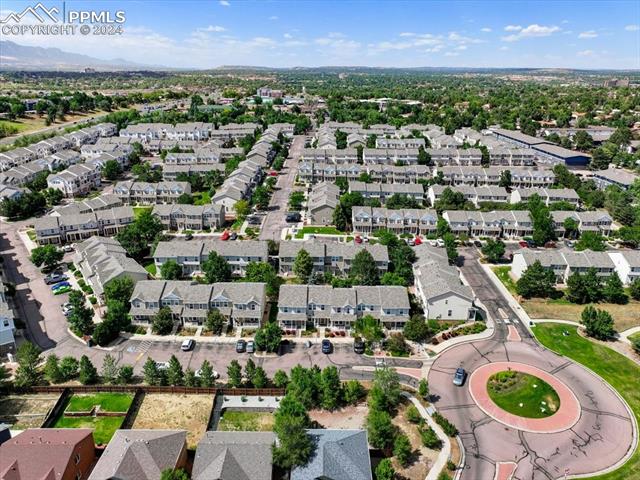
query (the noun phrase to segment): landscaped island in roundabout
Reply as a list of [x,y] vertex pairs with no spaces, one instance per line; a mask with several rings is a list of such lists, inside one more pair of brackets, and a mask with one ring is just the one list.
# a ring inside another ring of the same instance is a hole
[[499,407],[512,414],[528,418],[546,418],[556,413],[560,406],[560,399],[554,388],[542,379],[530,374],[514,370],[503,370],[490,376],[487,383],[487,390],[490,398]]

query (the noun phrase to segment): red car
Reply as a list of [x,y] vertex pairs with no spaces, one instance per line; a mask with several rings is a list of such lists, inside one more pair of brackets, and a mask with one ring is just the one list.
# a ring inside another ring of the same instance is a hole
[[519,241],[518,243],[521,248],[528,248],[528,243],[525,241]]
[[355,236],[354,241],[356,242],[354,243],[361,244],[363,242],[362,238],[359,236]]
[[229,232],[225,230],[222,235],[221,238],[222,241],[226,241],[228,240],[230,236]]
[[269,176],[273,177],[277,177],[278,176],[278,172],[276,171],[270,171],[269,174]]

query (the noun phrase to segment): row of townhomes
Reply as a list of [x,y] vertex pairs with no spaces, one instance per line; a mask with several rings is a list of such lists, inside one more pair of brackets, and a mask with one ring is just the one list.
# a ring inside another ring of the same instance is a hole
[[177,165],[216,164],[223,163],[227,160],[235,156],[244,156],[243,148],[219,148],[202,147],[195,148],[193,152],[187,153],[167,153],[163,163],[165,165]]
[[0,171],[8,170],[13,167],[27,163],[40,158],[44,158],[53,154],[71,149],[80,149],[83,145],[95,143],[101,137],[109,137],[114,135],[118,132],[116,125],[109,123],[103,123],[90,127],[84,128],[68,134],[53,137],[25,147],[20,147],[6,152],[0,153]]
[[[443,212],[442,216],[448,223],[453,233],[460,235],[467,235],[473,237],[489,237],[518,238],[533,235],[533,227],[529,212],[525,210],[512,210],[484,212],[460,210],[448,210]],[[565,235],[564,221],[568,218],[572,218],[578,223],[578,232],[595,231],[605,235],[609,235],[613,221],[606,212],[598,211],[575,212],[571,211],[555,211],[551,212],[556,233],[560,237]]]
[[182,174],[190,176],[191,175],[203,176],[216,171],[224,175],[225,169],[224,164],[221,163],[217,164],[165,164],[162,169],[163,180],[168,181],[177,181]]
[[70,198],[84,195],[101,186],[102,169],[104,162],[97,160],[92,160],[84,163],[75,164],[60,172],[51,174],[47,178],[47,186],[61,191],[65,197]]
[[18,186],[22,186],[32,181],[42,172],[52,172],[75,164],[81,161],[81,155],[74,150],[65,150],[19,165],[12,167],[5,171],[0,173],[0,184]]
[[123,206],[124,204],[118,196],[113,194],[102,194],[94,198],[90,198],[77,202],[73,202],[68,204],[55,207],[51,215],[58,216],[87,213],[110,209]]
[[511,183],[513,187],[520,188],[527,188],[538,187],[547,188],[552,186],[555,182],[555,175],[551,169],[543,168],[538,169],[528,168],[508,168],[497,166],[484,168],[478,167],[440,167],[434,172],[434,176],[441,171],[444,183],[454,185],[499,185],[501,177],[503,171],[509,171],[511,175]]
[[307,183],[330,182],[334,182],[338,178],[347,178],[347,180],[355,181],[359,179],[362,174],[366,174],[370,176],[372,181],[378,183],[416,183],[420,180],[426,180],[431,178],[432,174],[431,170],[428,166],[420,165],[399,166],[393,165],[362,165],[354,163],[337,165],[317,163],[305,161],[300,164],[298,170],[299,179]]
[[421,300],[426,318],[430,319],[475,320],[477,309],[474,303],[475,297],[470,287],[462,282],[459,271],[456,267],[449,265],[448,258],[444,249],[436,248],[426,244],[421,244],[414,248],[417,259],[413,266],[416,295]]
[[354,233],[366,234],[370,234],[382,229],[387,229],[398,235],[403,234],[412,234],[429,235],[436,231],[438,217],[436,211],[431,209],[400,209],[394,210],[385,208],[367,207],[352,207],[352,224]]
[[166,181],[155,183],[126,181],[119,182],[114,186],[113,193],[119,197],[123,204],[128,205],[137,205],[135,204],[150,205],[168,203],[175,203],[180,196],[184,194],[191,194],[191,185],[187,182],[176,182]]
[[292,272],[295,258],[299,251],[303,250],[307,251],[313,260],[313,271],[322,273],[329,272],[335,275],[346,275],[350,272],[352,263],[356,255],[363,250],[367,250],[372,256],[381,276],[388,270],[389,257],[386,246],[380,245],[347,244],[330,241],[308,240],[306,241],[281,241],[279,249],[279,270],[281,274],[287,274]]
[[201,265],[208,257],[210,252],[215,252],[226,260],[230,265],[234,275],[243,276],[247,265],[251,262],[268,262],[268,246],[266,241],[257,241],[247,240],[235,242],[227,242],[219,240],[208,240],[200,241],[193,240],[189,241],[159,241],[153,256],[158,272],[166,261],[172,260],[181,265],[183,276],[190,276],[201,272]]
[[225,221],[225,209],[224,205],[214,205],[216,204],[204,205],[172,204],[158,204],[153,207],[152,213],[159,218],[166,230],[194,230],[199,231],[204,230],[217,229],[223,226]]
[[464,198],[472,203],[477,207],[479,204],[487,202],[508,203],[513,204],[523,202],[527,202],[534,194],[539,196],[546,205],[559,202],[566,202],[574,206],[578,206],[580,199],[576,191],[572,189],[563,188],[559,189],[531,188],[519,188],[513,189],[510,194],[504,187],[494,186],[482,186],[476,187],[468,185],[449,186],[445,185],[433,185],[428,188],[427,196],[432,205],[441,199],[443,192],[447,189],[464,194]]
[[213,204],[221,205],[225,207],[227,213],[234,214],[234,207],[237,202],[249,198],[253,190],[260,182],[264,175],[263,166],[251,160],[246,160],[240,163],[239,167],[230,174],[216,191],[211,200]]
[[34,227],[37,242],[41,245],[52,244],[62,244],[80,241],[93,236],[102,236],[107,237],[114,236],[134,221],[134,213],[131,206],[122,206],[113,208],[82,213],[57,212],[51,215],[38,218],[34,220]]
[[132,138],[144,144],[152,140],[188,140],[204,142],[209,139],[221,139],[225,140],[242,138],[248,135],[254,135],[260,125],[253,123],[235,124],[221,125],[217,130],[214,124],[210,123],[196,122],[189,123],[179,123],[175,125],[156,123],[143,123],[131,125],[119,131],[119,136]]
[[640,252],[636,250],[619,250],[601,252],[586,250],[580,252],[567,249],[555,250],[550,249],[538,250],[523,249],[514,253],[511,272],[516,280],[520,278],[527,268],[537,261],[544,267],[552,270],[555,274],[557,283],[564,284],[572,273],[584,273],[590,268],[595,268],[598,275],[602,277],[608,277],[616,273],[625,286],[640,278]]
[[367,183],[359,181],[348,181],[349,193],[360,193],[366,199],[374,199],[380,201],[383,205],[388,198],[394,195],[403,195],[413,199],[421,204],[424,200],[424,189],[422,184],[400,184],[402,183],[391,184]]
[[333,213],[336,207],[339,203],[340,191],[338,187],[333,183],[324,182],[313,186],[307,198],[307,208],[311,222],[313,225],[329,225],[333,224]]
[[7,353],[14,353],[16,349],[15,336],[16,332],[15,321],[16,316],[10,303],[10,299],[7,290],[7,285],[2,265],[0,265],[0,355],[4,355]]
[[636,174],[622,169],[609,166],[608,170],[599,170],[593,172],[592,177],[599,189],[604,189],[610,186],[616,186],[626,190],[630,188],[636,180],[640,177]]
[[278,322],[284,329],[306,329],[308,325],[315,327],[326,327],[334,329],[351,329],[358,318],[369,315],[379,320],[381,325],[388,330],[401,330],[409,318],[410,304],[406,287],[395,286],[357,286],[350,288],[336,288],[326,285],[283,285],[280,289],[278,303]]
[[223,282],[211,284],[204,284],[188,281],[143,280],[137,282],[130,300],[131,306],[130,315],[133,323],[139,325],[149,325],[158,313],[160,309],[166,307],[170,309],[177,324],[193,327],[203,325],[210,310],[217,310],[224,315],[231,326],[253,326],[257,327],[261,325],[266,311],[266,296],[264,283],[245,282]]
[[0,203],[5,199],[14,200],[19,198],[26,192],[25,188],[15,186],[0,184]]
[[128,277],[135,282],[148,279],[148,272],[134,260],[126,255],[126,251],[115,238],[94,236],[76,245],[76,252],[74,256],[74,262],[78,267],[88,285],[92,287],[95,294],[101,303],[104,302],[104,287],[111,281],[118,278]]

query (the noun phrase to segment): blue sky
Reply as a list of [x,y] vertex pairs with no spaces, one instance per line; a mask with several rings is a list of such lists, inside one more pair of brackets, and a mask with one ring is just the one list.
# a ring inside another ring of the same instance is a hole
[[[2,35],[2,39],[26,45],[56,47],[105,59],[120,58],[141,63],[188,68],[208,68],[223,65],[297,66],[350,65],[392,67],[430,66],[439,67],[553,67],[580,68],[640,68],[640,1],[597,1],[392,1],[310,0],[288,1],[213,0],[187,1],[66,0],[66,10],[124,10],[127,16],[123,34],[119,36],[20,36]],[[11,11],[18,12],[37,2],[3,0],[0,13],[2,18]],[[41,0],[46,7],[60,6],[62,2]]]

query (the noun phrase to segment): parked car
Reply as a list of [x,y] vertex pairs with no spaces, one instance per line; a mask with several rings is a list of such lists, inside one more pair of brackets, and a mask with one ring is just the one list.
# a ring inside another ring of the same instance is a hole
[[380,367],[381,368],[385,366],[386,366],[386,362],[384,358],[379,357],[375,359],[375,364],[376,368]]
[[51,289],[52,290],[54,291],[60,288],[67,287],[71,287],[71,284],[67,281],[61,281],[52,286]]
[[575,244],[575,242],[573,241],[567,240],[566,239],[565,244],[568,248],[574,248]]
[[247,342],[246,347],[246,352],[249,353],[254,353],[255,351],[255,342],[252,340],[251,340]]
[[73,252],[74,250],[73,246],[71,245],[64,245],[62,248],[62,250],[66,253]]
[[241,339],[236,342],[236,352],[239,353],[244,353],[246,350],[246,341]]
[[544,244],[545,249],[546,248],[556,248],[556,243],[552,241],[549,241]]
[[232,232],[229,237],[229,240],[235,240],[239,237],[238,236],[236,232]]
[[521,248],[528,248],[529,246],[528,242],[524,241],[519,241],[518,244]]
[[407,240],[407,244],[410,246],[415,246],[416,242],[415,243],[415,239],[412,238]]
[[439,247],[444,247],[445,245],[444,240],[440,239],[437,239],[436,242],[436,246]]
[[301,221],[301,217],[300,213],[296,212],[291,212],[286,214],[286,218],[285,218],[287,223],[296,223]]
[[261,220],[259,216],[253,215],[247,218],[248,223],[252,225],[257,225],[261,223]]
[[187,233],[185,236],[185,240],[192,240],[193,238],[193,234],[191,233]]
[[327,354],[333,353],[332,352],[333,347],[331,341],[328,339],[323,339],[321,345],[321,349],[322,353]]
[[186,339],[188,340],[184,340],[181,345],[181,350],[186,352],[192,350],[195,346],[195,340],[191,339]]
[[159,371],[163,371],[168,370],[169,366],[169,363],[167,362],[160,362],[156,361],[156,366]]
[[53,290],[53,294],[55,295],[59,295],[70,292],[72,290],[71,286],[64,286]]
[[363,354],[365,351],[366,344],[365,343],[361,338],[357,337],[354,341],[354,352],[358,354]]
[[463,385],[466,378],[466,371],[462,368],[457,368],[455,373],[454,375],[453,384],[457,386],[461,386]]
[[66,316],[68,316],[73,312],[74,308],[68,301],[61,306],[63,314]]
[[68,280],[67,276],[61,273],[58,273],[54,272],[44,277],[44,280],[47,285],[56,284],[63,281]]
[[536,246],[535,242],[532,240],[527,240],[526,242],[529,248],[535,248]]
[[[201,369],[199,369],[194,372],[196,378],[200,378],[202,374],[202,373]],[[218,379],[220,376],[220,375],[217,371],[213,370],[212,373],[212,375],[214,379]]]
[[354,242],[357,244],[361,244],[363,241],[361,237],[357,235],[354,238]]
[[479,247],[477,248],[481,248],[483,245],[481,241],[477,240],[476,240],[474,241],[473,242],[474,246]]
[[270,171],[269,174],[270,177],[276,177],[278,176],[278,172],[276,171]]

